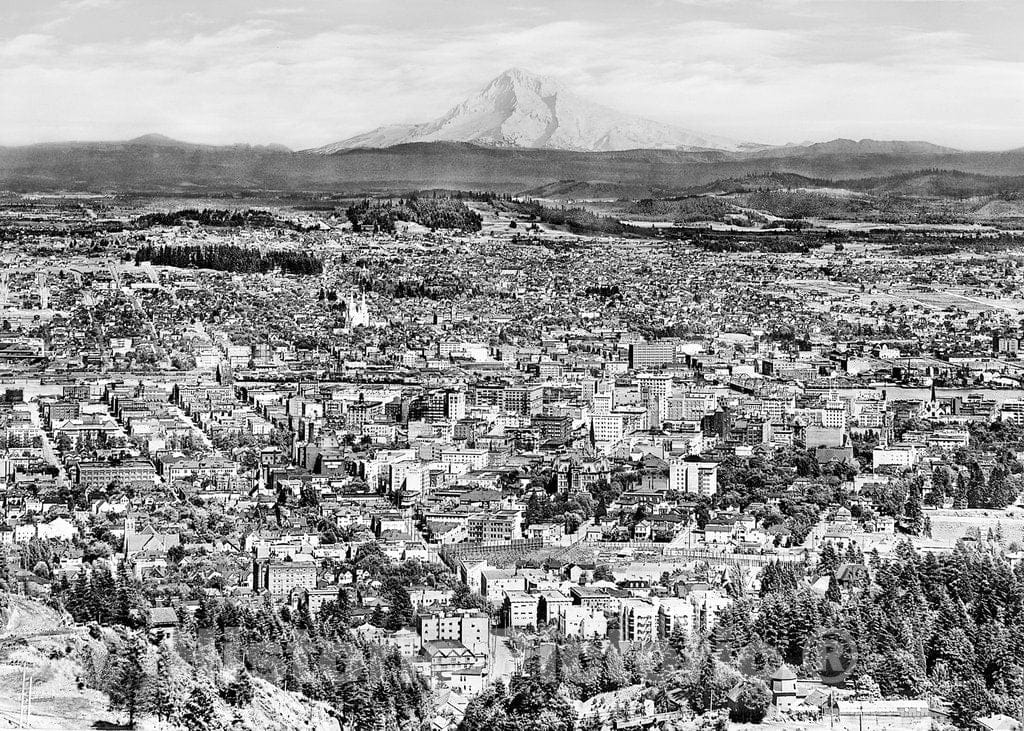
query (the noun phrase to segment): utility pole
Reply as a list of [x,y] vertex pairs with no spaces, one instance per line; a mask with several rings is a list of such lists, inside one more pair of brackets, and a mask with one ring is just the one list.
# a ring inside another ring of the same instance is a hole
[[18,663],[22,668],[22,673],[19,710],[19,717],[18,728],[27,728],[31,715],[32,694],[34,682],[34,676],[29,676],[27,672],[28,668],[28,663]]
[[19,728],[24,728],[26,719],[26,683],[27,669],[24,665],[22,669],[21,690],[20,694],[19,717]]

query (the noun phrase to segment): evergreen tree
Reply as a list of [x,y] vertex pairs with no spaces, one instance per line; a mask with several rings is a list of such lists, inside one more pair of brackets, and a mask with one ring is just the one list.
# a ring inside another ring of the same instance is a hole
[[88,572],[82,569],[75,578],[75,582],[70,591],[67,608],[76,622],[86,623],[96,618],[95,606]]
[[828,575],[829,583],[825,595],[826,600],[834,604],[838,604],[842,602],[842,595],[838,581],[834,572]]
[[182,690],[174,672],[174,657],[169,642],[165,640],[160,645],[158,649],[155,673],[153,680],[148,706],[151,711],[160,721],[173,721],[177,714],[182,702]]
[[105,624],[113,622],[115,604],[112,600],[117,595],[117,586],[113,576],[106,568],[101,567],[91,572],[90,593],[89,604],[93,611],[93,620]]
[[980,467],[976,461],[972,461],[968,466],[968,475],[966,481],[966,491],[967,507],[972,508],[977,508],[984,507],[986,491],[984,475]]
[[839,566],[839,557],[834,545],[830,542],[826,542],[819,552],[819,561],[817,567],[817,572],[819,576],[827,575],[836,571]]
[[129,727],[134,728],[137,715],[143,710],[144,693],[147,680],[145,665],[146,650],[140,635],[134,634],[123,643],[116,656],[112,659],[114,663],[111,681],[108,691],[111,709],[127,713]]
[[610,645],[604,654],[602,671],[601,675],[602,679],[602,687],[605,692],[619,689],[628,684],[628,680],[623,660],[621,655],[614,645]]
[[116,581],[116,600],[112,620],[117,623],[133,628],[137,628],[145,626],[147,622],[147,612],[145,602],[142,596],[141,588],[131,571],[127,562],[122,562],[118,569]]
[[207,681],[201,678],[191,689],[181,710],[180,717],[181,725],[192,731],[216,731],[220,726],[217,721],[215,710],[215,699]]
[[251,703],[254,697],[254,689],[251,677],[244,667],[239,667],[234,677],[227,685],[222,692],[222,696],[228,704],[237,707],[247,706]]
[[[699,668],[697,679],[690,701],[694,711],[698,713],[703,713],[711,709],[716,700],[714,694],[716,685],[717,663],[714,652],[710,649],[704,655]],[[724,699],[717,699],[718,705],[722,705]]]
[[689,637],[685,627],[681,621],[675,621],[668,639],[668,643],[670,647],[676,654],[681,662],[687,658],[689,649]]

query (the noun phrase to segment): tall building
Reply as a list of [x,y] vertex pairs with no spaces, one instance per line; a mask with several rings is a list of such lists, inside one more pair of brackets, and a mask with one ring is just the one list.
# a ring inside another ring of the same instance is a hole
[[620,606],[620,635],[622,640],[633,642],[654,642],[658,637],[659,616],[657,608],[652,604],[639,599],[623,599]]
[[438,641],[452,641],[459,642],[475,654],[488,653],[490,621],[486,613],[467,610],[458,610],[451,613],[419,614],[417,620],[421,644]]
[[717,463],[709,462],[690,461],[679,458],[675,458],[669,461],[669,489],[682,493],[695,494],[710,497],[717,493]]
[[661,368],[675,363],[675,343],[670,341],[655,341],[646,343],[637,343],[629,346],[629,367],[633,370],[642,370],[652,368]]
[[657,423],[651,425],[660,427],[661,423],[668,418],[668,399],[672,396],[673,382],[672,376],[665,374],[642,373],[637,376],[637,381],[639,389],[641,403],[649,408],[655,414]]
[[426,395],[426,419],[431,422],[463,419],[466,415],[466,395],[464,391],[457,389],[447,388],[433,391]]
[[568,416],[546,415],[538,415],[531,418],[531,426],[539,431],[543,440],[560,443],[565,443],[570,441],[572,436],[572,418]]
[[507,386],[502,392],[502,408],[505,412],[530,416],[541,413],[543,406],[543,387],[539,385],[523,385],[519,386]]
[[256,561],[254,565],[254,592],[266,591],[275,596],[287,596],[292,590],[301,589],[308,590],[316,588],[317,576],[316,562],[311,561]]

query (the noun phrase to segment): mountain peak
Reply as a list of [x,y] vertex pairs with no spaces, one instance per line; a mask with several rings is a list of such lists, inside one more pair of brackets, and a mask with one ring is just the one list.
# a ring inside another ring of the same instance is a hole
[[159,133],[148,133],[128,140],[128,143],[133,144],[160,146],[179,146],[188,144]]
[[737,143],[728,139],[707,135],[613,110],[581,98],[553,77],[536,74],[520,67],[512,67],[499,74],[478,91],[434,121],[420,124],[386,126],[312,151],[326,155],[353,148],[383,148],[405,143],[448,141],[493,146],[556,149],[580,151],[608,151],[634,149],[739,149]]
[[534,73],[520,67],[511,67],[494,78],[487,86],[503,85],[504,84],[535,89],[543,87],[562,88],[560,82],[553,77]]

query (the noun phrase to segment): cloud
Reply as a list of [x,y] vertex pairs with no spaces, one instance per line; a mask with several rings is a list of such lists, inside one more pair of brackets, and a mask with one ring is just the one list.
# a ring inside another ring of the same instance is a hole
[[1016,34],[1022,12],[1011,8],[991,17],[958,0],[924,11],[911,0],[855,0],[851,3],[804,0],[705,2],[686,0],[628,6],[607,0],[568,0],[558,6],[523,0],[514,14],[480,2],[300,2],[286,6],[258,0],[130,4],[113,16],[93,11],[122,0],[67,0],[60,18],[81,10],[75,21],[54,25],[54,14],[28,2],[17,7],[0,48],[0,142],[27,142],[39,139],[128,137],[152,130],[203,142],[281,142],[293,147],[315,146],[387,123],[422,121],[438,115],[510,65],[558,76],[588,99],[664,121],[738,138],[778,142],[835,136],[907,136],[972,147],[1010,146],[1024,143],[1024,111],[1017,92],[1024,81],[1024,58]]
[[14,61],[37,57],[45,53],[49,45],[53,42],[53,38],[49,35],[37,33],[24,33],[0,44],[0,57]]

